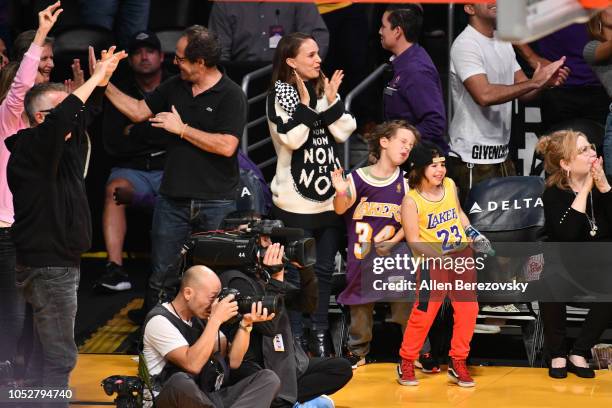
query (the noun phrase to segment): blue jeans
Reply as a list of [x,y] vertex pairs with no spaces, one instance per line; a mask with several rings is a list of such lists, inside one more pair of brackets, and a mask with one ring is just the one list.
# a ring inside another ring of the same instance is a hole
[[145,309],[149,310],[155,305],[158,294],[162,288],[167,296],[171,296],[178,283],[177,277],[174,273],[168,274],[169,269],[177,260],[182,245],[193,231],[209,231],[218,229],[222,221],[227,214],[235,210],[236,205],[234,200],[192,200],[186,199],[176,200],[160,194],[155,206],[152,224],[152,272],[150,277]]
[[114,32],[118,41],[119,49],[127,49],[130,38],[138,32],[147,29],[148,25],[150,4],[150,0],[99,0],[95,1],[89,0],[80,0],[79,4],[81,12],[81,16],[84,24],[89,24],[103,27]]
[[[304,229],[304,237],[310,237],[315,238],[316,244],[316,263],[314,267],[318,282],[318,298],[317,309],[310,317],[313,330],[328,330],[328,319],[329,301],[331,293],[332,274],[334,270],[336,253],[338,252],[343,232],[339,227],[326,227],[324,228],[309,230]],[[293,334],[297,336],[301,336],[303,332],[302,317],[302,313],[294,311],[289,311]],[[287,281],[295,285],[299,285],[299,273],[295,267],[288,266],[286,276]]]
[[612,175],[612,103],[610,106],[610,112],[607,117],[604,137],[603,144],[604,160],[605,172],[608,175]]
[[70,373],[76,364],[77,358],[77,349],[74,338],[74,329],[77,306],[77,293],[80,277],[80,269],[76,267],[28,267],[17,265],[16,270],[16,281],[23,294],[26,301],[31,304],[33,311],[34,333],[34,342],[31,356],[26,372],[26,383],[31,386],[67,387]]
[[25,315],[25,302],[22,295],[15,285],[15,274],[16,260],[15,247],[11,239],[10,232],[10,228],[0,228],[0,362],[8,360],[13,362],[17,351],[17,345],[23,330]]

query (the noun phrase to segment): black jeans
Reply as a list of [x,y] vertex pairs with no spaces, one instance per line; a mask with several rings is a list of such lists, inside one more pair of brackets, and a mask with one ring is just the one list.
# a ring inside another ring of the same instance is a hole
[[[338,391],[346,385],[351,379],[353,374],[350,362],[343,358],[336,357],[332,358],[311,358],[306,370],[297,380],[297,402],[303,403],[324,394],[330,395]],[[247,377],[262,370],[259,364],[249,361],[245,361],[238,370],[232,371],[232,378],[236,377],[238,379]],[[271,405],[272,408],[288,408],[294,405],[280,398],[276,398]]]
[[[540,302],[539,304],[543,322],[545,345],[551,358],[566,357],[568,354],[565,342],[566,338],[566,303],[560,303]],[[608,303],[592,303],[587,305],[590,309],[586,317],[579,335],[572,347],[570,354],[578,355],[588,359],[591,354],[591,348],[599,339],[604,331],[612,321],[612,304]]]
[[15,279],[15,272],[16,262],[15,247],[11,239],[10,228],[0,228],[0,362],[8,360],[13,361],[17,352],[17,345],[23,330],[25,315],[25,302],[22,295],[16,286]]
[[[308,230],[304,230],[304,237],[313,237],[316,241],[316,263],[314,267],[318,282],[318,300],[316,312],[311,315],[312,330],[328,330],[328,317],[329,301],[331,293],[332,274],[334,270],[336,253],[338,252],[343,232],[340,228],[332,226],[318,229]],[[302,313],[290,310],[289,314],[291,322],[292,330],[294,336],[301,336],[303,332],[302,321]],[[286,277],[287,281],[297,286],[299,285],[299,273],[295,267],[289,266],[286,270]]]
[[588,119],[600,124],[605,124],[610,101],[609,97],[603,87],[589,86],[584,87],[569,87],[553,88],[545,90],[542,94],[541,112],[544,131],[545,131],[558,124],[574,119]]
[[[76,364],[77,358],[77,349],[74,338],[74,329],[77,306],[77,293],[80,277],[80,271],[78,267],[26,267],[18,265],[16,269],[16,277],[17,285],[23,292],[25,300],[32,305],[34,325],[34,343],[32,353],[26,372],[26,386],[67,387],[70,373]],[[55,407],[60,405],[51,405]]]

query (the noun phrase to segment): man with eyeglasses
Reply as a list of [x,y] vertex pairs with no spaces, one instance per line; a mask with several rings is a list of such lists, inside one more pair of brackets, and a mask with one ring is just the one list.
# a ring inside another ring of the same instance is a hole
[[[88,167],[91,144],[85,130],[100,110],[105,87],[121,59],[127,55],[123,52],[114,54],[114,47],[107,52],[102,51],[102,60],[97,62],[92,76],[71,94],[66,94],[64,83],[38,83],[26,94],[24,104],[31,128],[21,130],[4,142],[11,153],[7,169],[8,184],[13,195],[15,214],[11,232],[16,249],[16,282],[26,301],[32,305],[35,337],[32,354],[25,376],[27,386],[34,387],[38,386],[67,388],[70,373],[76,363],[77,349],[74,339],[74,326],[77,307],[77,292],[80,276],[80,257],[91,246],[91,219],[84,179]],[[69,406],[67,403],[55,406]]]
[[165,129],[172,137],[167,148],[167,155],[159,197],[155,206],[152,229],[152,273],[149,280],[143,311],[149,311],[163,296],[173,296],[178,279],[170,272],[182,245],[194,227],[200,230],[214,230],[218,228],[225,215],[235,209],[239,177],[237,150],[246,120],[246,98],[241,89],[217,68],[221,55],[221,46],[216,37],[203,26],[193,26],[186,29],[176,44],[175,62],[181,74],[164,81],[151,95],[140,101],[125,94],[111,84],[107,89],[106,95],[116,108],[133,122],[138,123],[148,119],[154,127]]

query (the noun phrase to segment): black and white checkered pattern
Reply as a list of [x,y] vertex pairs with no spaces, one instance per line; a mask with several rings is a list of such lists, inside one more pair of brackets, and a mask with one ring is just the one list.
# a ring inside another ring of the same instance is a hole
[[296,89],[291,85],[287,83],[280,81],[276,81],[275,86],[276,100],[285,112],[290,116],[292,116],[296,109],[300,101],[298,93]]

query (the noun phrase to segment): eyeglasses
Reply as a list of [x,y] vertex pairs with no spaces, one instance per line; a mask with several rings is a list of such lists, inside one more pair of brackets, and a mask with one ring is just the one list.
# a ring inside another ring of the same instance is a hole
[[47,114],[51,112],[54,108],[48,108],[50,109],[46,109],[38,111],[38,112]]
[[595,152],[597,152],[597,148],[595,144],[590,144],[588,145],[587,145],[577,149],[577,154],[580,155],[581,155],[591,150]]
[[174,62],[178,64],[179,64],[183,63],[186,59],[186,57],[178,57],[176,54],[174,57]]

